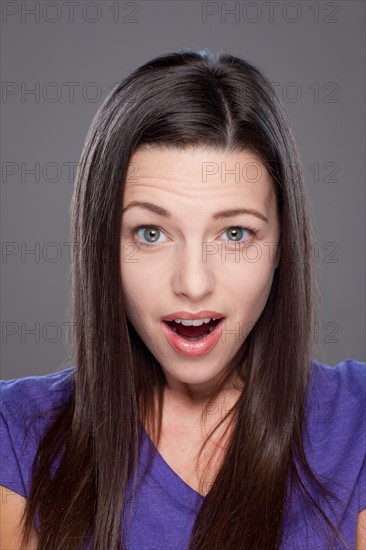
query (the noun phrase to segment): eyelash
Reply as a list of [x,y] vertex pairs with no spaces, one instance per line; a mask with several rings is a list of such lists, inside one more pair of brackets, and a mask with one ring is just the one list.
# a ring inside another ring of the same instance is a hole
[[[131,228],[129,232],[130,236],[135,237],[137,233],[140,229],[153,228],[157,228],[160,232],[164,233],[160,227],[156,225],[138,225],[138,226]],[[242,229],[248,232],[251,236],[255,236],[257,234],[257,230],[255,228],[247,226],[229,226],[223,230],[223,233],[231,229]],[[146,243],[142,241],[139,241],[139,246],[150,249],[159,247],[164,243]],[[228,240],[223,242],[227,242],[245,244],[246,241],[232,241]]]

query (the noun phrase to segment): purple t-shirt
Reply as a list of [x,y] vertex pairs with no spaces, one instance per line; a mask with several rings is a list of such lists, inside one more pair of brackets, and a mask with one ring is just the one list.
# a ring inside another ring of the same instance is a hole
[[[330,486],[343,500],[343,505],[331,500],[333,511],[321,501],[326,513],[339,530],[352,550],[356,547],[357,514],[366,508],[366,363],[347,359],[333,367],[314,361],[306,403],[306,415],[309,437],[304,437],[305,452],[311,467],[319,476],[326,476],[330,481]],[[0,381],[1,399],[0,441],[1,447],[0,484],[27,498],[29,494],[31,465],[40,438],[49,422],[51,409],[55,410],[69,396],[75,367],[68,368],[51,374]],[[158,452],[150,472],[138,491],[127,530],[127,546],[129,550],[186,550],[195,518],[205,498],[191,488],[170,468]],[[288,510],[280,546],[281,550],[326,550],[325,541],[306,504],[293,493],[287,492]],[[139,475],[146,463],[149,446],[154,444],[140,423],[140,428],[143,432],[143,446],[138,468]],[[318,493],[301,477],[315,499],[319,503]],[[40,413],[38,420],[30,423],[33,413]],[[339,542],[335,542],[335,549],[345,548]],[[126,511],[130,511],[129,499]],[[28,427],[28,437],[24,438]]]

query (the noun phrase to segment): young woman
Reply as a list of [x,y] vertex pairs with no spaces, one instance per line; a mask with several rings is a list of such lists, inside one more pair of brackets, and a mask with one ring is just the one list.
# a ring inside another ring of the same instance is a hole
[[219,550],[365,548],[366,470],[365,430],[366,364],[348,358],[333,367],[314,360],[314,327],[319,315],[319,287],[310,249],[314,238],[307,195],[296,146],[282,108],[270,84],[261,71],[241,58],[209,51],[182,51],[153,58],[122,81],[103,103],[92,122],[80,160],[72,204],[73,279],[72,316],[75,329],[71,366],[50,374],[2,381],[2,541],[1,548],[37,548],[42,550],[105,549]]

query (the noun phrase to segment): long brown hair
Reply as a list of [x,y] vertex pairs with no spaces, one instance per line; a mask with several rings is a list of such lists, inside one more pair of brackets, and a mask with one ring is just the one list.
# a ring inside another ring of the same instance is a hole
[[[269,81],[258,68],[239,57],[210,50],[182,50],[157,57],[138,68],[115,87],[98,110],[89,129],[79,163],[71,207],[71,240],[73,244],[71,318],[75,331],[70,358],[76,369],[71,395],[44,435],[33,464],[31,489],[24,514],[24,542],[30,533],[37,511],[40,519],[39,550],[72,550],[89,541],[94,550],[126,548],[121,523],[125,508],[124,494],[130,475],[135,479],[139,448],[138,421],[149,427],[155,441],[160,438],[164,377],[161,367],[134,330],[125,314],[120,267],[121,207],[130,159],[135,150],[142,145],[183,149],[202,146],[219,150],[255,152],[268,170],[276,192],[280,229],[281,257],[264,310],[231,364],[229,375],[236,371],[245,382],[245,389],[231,411],[232,432],[223,463],[198,513],[190,539],[189,550],[203,550],[243,548],[274,550],[279,547],[285,518],[287,473],[336,537],[344,543],[341,536],[302,483],[294,459],[295,451],[303,469],[324,493],[339,498],[317,479],[306,460],[303,445],[303,424],[306,395],[314,350],[312,331],[319,314],[316,306],[320,300],[318,277],[310,252],[314,237],[309,203],[296,144],[282,107]],[[153,388],[158,392],[159,411],[154,415]],[[50,475],[56,456],[62,456],[55,475]]]

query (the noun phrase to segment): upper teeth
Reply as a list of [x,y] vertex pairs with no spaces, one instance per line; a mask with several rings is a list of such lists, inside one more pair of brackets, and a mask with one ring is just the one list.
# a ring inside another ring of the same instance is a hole
[[185,326],[200,326],[205,323],[206,324],[207,324],[212,320],[214,320],[211,318],[205,318],[201,319],[193,320],[177,319],[174,319],[174,322],[183,324]]

